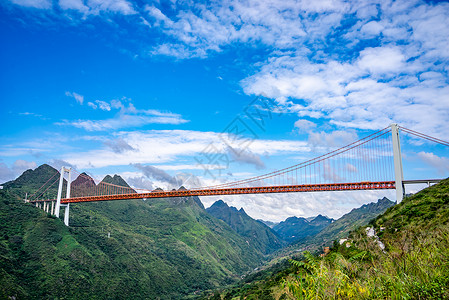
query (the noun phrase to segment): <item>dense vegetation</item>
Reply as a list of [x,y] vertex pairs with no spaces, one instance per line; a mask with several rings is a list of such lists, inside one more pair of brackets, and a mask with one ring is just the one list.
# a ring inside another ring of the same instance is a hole
[[285,246],[285,242],[280,238],[276,234],[273,230],[266,225],[254,219],[247,215],[242,207],[239,211],[234,207],[229,207],[226,203],[221,200],[218,200],[210,207],[205,210],[213,216],[225,222],[238,233],[248,241],[254,247],[266,255]]
[[[308,249],[316,249],[336,238],[346,236],[352,230],[350,240],[342,244],[335,243],[331,252],[322,258],[298,251],[305,248],[303,243],[295,244],[286,249],[279,249],[285,244],[270,228],[248,216],[243,209],[237,210],[220,201],[206,211],[198,197],[185,197],[154,200],[138,200],[75,204],[71,205],[70,227],[64,226],[61,220],[47,214],[22,200],[24,193],[34,191],[58,171],[45,164],[34,170],[29,170],[14,181],[4,184],[5,189],[0,191],[0,299],[45,299],[54,298],[77,299],[81,298],[120,299],[138,298],[165,299],[194,298],[205,291],[206,297],[230,299],[236,298],[257,299],[398,298],[448,298],[448,236],[449,206],[447,180],[403,201],[400,205],[387,209],[394,204],[386,199],[355,209],[314,236],[307,238]],[[371,225],[386,246],[385,254],[379,247],[377,240],[367,236],[364,227],[357,230],[354,226],[362,225],[386,210],[385,214],[372,221]],[[292,262],[277,258],[259,272],[249,272],[261,265],[276,248],[278,257],[294,253],[298,255]],[[105,176],[103,182],[126,186],[126,182],[119,176]],[[79,178],[87,188],[95,183],[87,177]],[[223,286],[231,287],[217,292],[207,292]],[[323,217],[317,220],[326,223],[329,219]],[[57,189],[51,188],[50,192],[55,194]]]
[[[316,256],[304,251],[302,259],[290,260],[290,266],[281,269],[260,280],[257,279],[250,284],[245,284],[216,294],[210,298],[241,299],[449,299],[449,178],[436,185],[428,188],[406,199],[398,205],[390,208],[383,214],[370,222],[370,228],[361,227],[352,232],[348,240],[342,244],[335,242],[330,252],[321,256]],[[374,231],[378,235],[370,236],[366,233]]]
[[[229,226],[205,212],[198,198],[177,198],[146,201],[140,200],[75,204],[71,205],[70,227],[64,226],[61,220],[48,215],[30,204],[25,204],[16,194],[22,191],[32,189],[23,178],[18,177],[19,187],[12,182],[8,183],[8,187],[0,192],[0,298],[15,297],[19,299],[41,299],[54,298],[77,299],[84,298],[119,299],[130,298],[171,299],[192,296],[198,291],[212,288],[235,281],[243,274],[257,266],[263,261],[264,255],[249,244]],[[42,175],[42,167],[32,171],[26,171],[26,176],[36,179],[32,172]],[[32,180],[32,186],[39,186],[38,180]],[[49,178],[40,177],[40,185]]]
[[[59,178],[59,172],[55,169],[47,164],[43,164],[34,170],[28,169],[20,176],[16,179],[2,184],[3,188],[20,196],[24,198],[27,193],[29,196],[33,194],[40,189],[43,184],[52,177],[52,181]],[[50,198],[56,198],[58,186],[54,185],[45,191],[45,195]],[[66,186],[66,181],[64,178],[64,183]]]

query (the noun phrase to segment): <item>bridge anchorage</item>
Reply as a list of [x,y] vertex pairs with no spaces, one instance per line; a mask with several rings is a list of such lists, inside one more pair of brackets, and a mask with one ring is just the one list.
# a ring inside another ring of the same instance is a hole
[[[445,146],[449,146],[448,142],[393,124],[368,136],[345,146],[301,163],[289,167],[251,178],[207,187],[166,191],[162,190],[139,190],[128,187],[101,182],[96,184],[93,179],[84,173],[80,174],[71,168],[63,167],[30,197],[30,202],[59,218],[61,207],[64,208],[64,224],[69,226],[69,203],[134,199],[197,196],[206,196],[271,193],[364,190],[396,189],[396,199],[397,203],[401,202],[405,194],[405,184],[428,183],[436,183],[442,179],[404,180],[399,131]],[[56,199],[43,198],[44,193],[58,181],[57,174],[59,174],[59,185]],[[78,173],[78,177],[72,182],[72,172]],[[66,197],[62,198],[65,182]],[[68,178],[64,180],[67,172]]]

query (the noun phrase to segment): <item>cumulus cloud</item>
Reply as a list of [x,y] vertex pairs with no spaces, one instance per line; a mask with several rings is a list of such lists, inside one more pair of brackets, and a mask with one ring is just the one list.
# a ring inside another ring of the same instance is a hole
[[429,152],[426,152],[422,151],[417,154],[420,159],[429,165],[438,170],[439,174],[443,175],[448,172],[449,172],[449,158],[443,157],[438,156],[433,153]]
[[316,126],[316,124],[310,121],[303,119],[298,119],[294,124],[294,126],[299,132],[304,133],[302,132],[307,132],[313,128],[317,127]]
[[[380,129],[393,122],[438,136],[449,130],[446,117],[449,113],[449,86],[448,82],[449,56],[449,4],[445,2],[431,3],[423,1],[338,1],[299,1],[293,0],[247,1],[229,0],[205,4],[181,1],[168,7],[159,3],[147,4],[132,3],[124,0],[90,1],[60,0],[61,9],[69,9],[98,14],[103,11],[125,14],[140,14],[139,18],[129,18],[130,22],[137,21],[136,26],[142,26],[164,37],[161,43],[147,45],[150,55],[162,55],[182,59],[205,57],[226,51],[232,46],[259,49],[263,48],[265,52],[254,65],[250,74],[240,81],[245,94],[265,95],[276,100],[285,111],[297,113],[299,119],[308,118],[327,122],[338,127],[362,129]],[[79,120],[72,122],[73,126],[94,130],[105,130],[117,127],[117,123],[131,121],[139,124],[176,122],[171,118],[155,118],[142,117],[116,120],[96,121]],[[48,3],[40,0],[23,0],[22,3]],[[90,106],[101,107],[98,103],[91,102]],[[83,98],[78,97],[76,101],[82,104]],[[74,93],[67,92],[71,97],[75,97]]]
[[[173,163],[185,156],[192,158],[202,158],[210,147],[212,142],[217,152],[226,155],[228,151],[229,146],[222,141],[220,133],[183,130],[150,130],[144,131],[120,132],[116,134],[118,139],[121,139],[136,149],[131,156],[126,152],[114,152],[110,147],[82,152],[74,152],[65,154],[63,158],[81,168],[103,167],[114,165],[126,165],[140,163],[162,164],[168,162]],[[248,146],[247,150],[256,155],[277,155],[289,153],[308,152],[312,149],[308,148],[307,142],[292,140],[255,140]],[[216,162],[205,160],[203,166],[213,166]],[[187,165],[186,169],[193,169],[191,165]],[[201,166],[195,166],[196,169],[201,169]]]

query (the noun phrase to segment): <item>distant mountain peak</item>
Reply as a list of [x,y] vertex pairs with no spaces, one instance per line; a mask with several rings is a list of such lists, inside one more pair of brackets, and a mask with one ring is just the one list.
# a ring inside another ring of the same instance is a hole
[[212,204],[211,208],[214,207],[225,207],[229,208],[229,207],[224,201],[220,199],[221,200],[218,200]]
[[295,217],[297,216],[288,217],[285,221],[281,222],[272,228],[285,240],[289,242],[294,242],[298,240],[303,239],[309,236],[316,234],[325,228],[334,221],[334,220],[320,214],[320,215],[311,218]]
[[83,173],[80,174],[71,184],[75,186],[96,186],[95,182],[90,176],[83,172]]
[[116,185],[126,187],[130,187],[128,184],[120,175],[114,174],[114,176],[108,175],[105,176],[101,182]]
[[268,226],[261,222],[255,220],[248,215],[243,208],[238,209],[233,206],[228,206],[223,200],[219,200],[205,210],[211,215],[225,222],[238,233],[248,241],[248,243],[254,246],[265,254],[271,253],[276,250],[281,248],[284,243]]

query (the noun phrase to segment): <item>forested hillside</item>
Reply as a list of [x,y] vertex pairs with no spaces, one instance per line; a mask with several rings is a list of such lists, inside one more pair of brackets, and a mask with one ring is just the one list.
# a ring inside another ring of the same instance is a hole
[[286,244],[273,230],[266,225],[254,219],[247,215],[243,208],[238,210],[234,207],[229,207],[226,203],[221,200],[218,200],[210,207],[206,209],[207,212],[218,219],[222,220],[248,241],[251,245],[263,253],[268,254],[280,249]]
[[342,243],[335,242],[329,252],[325,252],[320,256],[316,256],[306,251],[300,260],[290,260],[288,267],[278,266],[269,276],[261,277],[242,285],[216,293],[213,297],[223,296],[227,299],[238,297],[246,299],[449,299],[449,178],[441,182],[405,199],[399,204],[390,208],[383,214],[372,220],[368,226],[360,227],[351,233],[348,240]]
[[309,236],[303,240],[294,244],[288,249],[285,251],[292,251],[300,249],[304,250],[305,249],[312,251],[323,247],[324,246],[331,246],[334,240],[347,237],[350,232],[363,225],[367,225],[369,221],[386,211],[390,207],[396,204],[385,197],[375,202],[363,205],[361,207],[352,209],[350,212],[330,224],[321,231],[314,235]]
[[[213,288],[236,280],[243,274],[262,263],[264,255],[252,246],[225,223],[208,214],[200,204],[199,199],[189,198],[158,199],[145,201],[141,200],[72,204],[70,212],[70,227],[64,226],[61,220],[51,216],[30,204],[25,204],[17,194],[46,182],[51,172],[44,172],[49,175],[37,179],[31,175],[32,181],[28,182],[21,177],[19,184],[10,181],[0,193],[0,298],[15,297],[19,299],[43,299],[47,298],[84,299],[99,298],[103,299],[128,298],[173,299],[190,296],[201,290]],[[27,176],[35,170],[25,172]],[[122,180],[115,177],[115,182]]]

